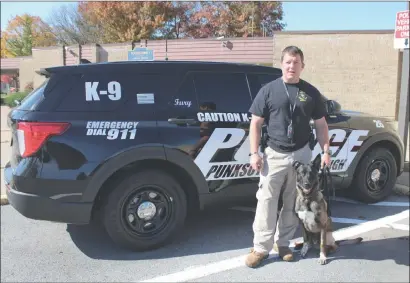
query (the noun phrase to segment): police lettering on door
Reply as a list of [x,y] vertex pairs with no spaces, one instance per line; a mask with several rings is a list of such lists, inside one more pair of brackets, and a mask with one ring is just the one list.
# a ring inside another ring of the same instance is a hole
[[[249,156],[250,144],[249,137],[243,129],[237,128],[216,128],[194,161],[200,169],[207,180],[219,180],[256,177],[260,174],[251,168],[249,161]],[[368,135],[369,130],[356,130],[348,131],[341,129],[333,129],[328,132],[331,138],[330,149],[332,153],[330,170],[333,172],[342,172],[346,171],[355,157],[363,142],[361,139]],[[218,162],[213,161],[218,154],[225,149],[235,149],[232,155],[223,157],[224,161],[219,158]],[[322,150],[319,143],[317,142],[312,153],[312,161]]]
[[119,82],[115,81],[110,81],[107,85],[107,86],[102,85],[98,82],[85,82],[85,95],[86,101],[99,101],[102,99],[100,98],[105,99],[104,97],[108,97],[110,100],[115,101],[121,99],[122,93],[121,86]]

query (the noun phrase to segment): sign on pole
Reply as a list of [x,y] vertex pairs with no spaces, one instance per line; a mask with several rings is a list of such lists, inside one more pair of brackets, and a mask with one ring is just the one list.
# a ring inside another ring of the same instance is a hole
[[137,47],[130,51],[128,51],[128,61],[153,61],[154,59],[154,57],[153,50],[145,48],[139,48]]
[[396,17],[395,31],[394,38],[394,48],[397,49],[408,49],[409,47],[409,10],[405,11],[397,12]]

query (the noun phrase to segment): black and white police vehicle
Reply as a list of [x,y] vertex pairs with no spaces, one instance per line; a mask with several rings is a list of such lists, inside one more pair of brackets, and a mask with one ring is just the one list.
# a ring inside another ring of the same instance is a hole
[[[4,171],[9,203],[27,218],[67,223],[86,224],[97,218],[102,222],[111,238],[118,244],[134,250],[144,250],[156,248],[168,242],[184,224],[187,213],[225,202],[255,198],[259,176],[249,165],[249,107],[261,86],[281,76],[281,69],[236,63],[155,61],[151,62],[111,62],[52,67],[39,71],[45,78],[45,82],[9,113],[8,124],[12,131],[12,156]],[[380,201],[389,195],[404,166],[403,144],[395,130],[381,118],[342,110],[338,102],[324,98],[327,109],[327,119],[330,129],[332,160],[330,168],[336,188],[351,191],[357,199],[369,203]],[[320,145],[316,142],[313,157],[321,153]]]

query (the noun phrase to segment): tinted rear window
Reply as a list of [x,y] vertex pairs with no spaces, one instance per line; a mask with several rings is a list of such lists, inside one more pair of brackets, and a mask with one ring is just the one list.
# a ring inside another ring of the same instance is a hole
[[262,87],[266,84],[274,80],[275,80],[281,76],[278,72],[278,74],[266,73],[249,73],[247,75],[251,91],[253,97],[255,97],[261,88]]
[[249,107],[251,104],[251,98],[246,80],[246,77],[244,73],[225,73],[214,71],[216,72],[201,72],[195,73],[194,82],[199,104],[202,105],[205,103],[212,103],[217,110],[227,112],[247,112]]
[[25,97],[21,102],[21,103],[16,109],[20,110],[31,111],[35,110],[36,106],[44,99],[44,91],[50,79],[46,79],[38,88],[34,90]]

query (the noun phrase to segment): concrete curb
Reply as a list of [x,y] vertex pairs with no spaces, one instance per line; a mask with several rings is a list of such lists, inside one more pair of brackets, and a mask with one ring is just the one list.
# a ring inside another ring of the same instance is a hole
[[410,187],[405,185],[400,184],[396,184],[393,190],[393,192],[397,194],[397,195],[404,196],[410,196]]
[[2,195],[1,196],[1,205],[5,205],[9,204],[8,199],[6,194]]

